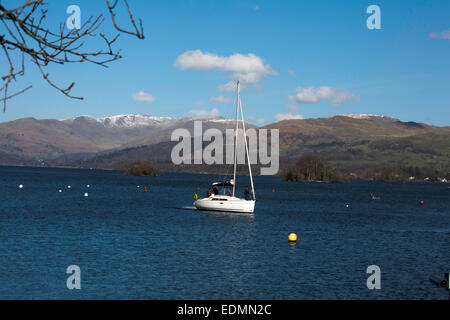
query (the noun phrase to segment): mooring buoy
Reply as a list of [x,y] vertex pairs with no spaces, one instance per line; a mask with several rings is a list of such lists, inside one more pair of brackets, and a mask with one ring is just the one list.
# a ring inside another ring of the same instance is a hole
[[296,234],[294,233],[290,233],[292,234],[289,234],[288,238],[289,242],[296,242],[298,238]]

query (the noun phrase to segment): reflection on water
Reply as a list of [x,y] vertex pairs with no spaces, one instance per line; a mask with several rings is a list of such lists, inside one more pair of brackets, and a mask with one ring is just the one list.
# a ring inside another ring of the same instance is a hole
[[215,211],[201,210],[197,210],[198,213],[202,213],[207,214],[222,216],[235,217],[233,216],[245,217],[250,219],[254,218],[254,214],[247,213],[233,212]]

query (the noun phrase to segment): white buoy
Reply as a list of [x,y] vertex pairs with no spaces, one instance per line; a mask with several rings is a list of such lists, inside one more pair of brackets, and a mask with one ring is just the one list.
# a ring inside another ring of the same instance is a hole
[[88,193],[84,193],[84,197],[88,197]]
[[62,190],[60,189],[57,191],[60,193],[62,193]]
[[71,186],[69,185],[66,187],[69,189],[71,189]]
[[19,189],[23,189],[24,186],[21,184],[19,185]]
[[137,187],[138,188],[140,188],[139,184]]
[[349,205],[349,204],[347,204],[346,206],[348,209]]
[[90,185],[87,185],[87,188],[90,188]]

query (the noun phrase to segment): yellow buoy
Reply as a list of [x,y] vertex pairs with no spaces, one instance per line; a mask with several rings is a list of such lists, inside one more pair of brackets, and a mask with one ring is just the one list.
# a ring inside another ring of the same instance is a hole
[[294,233],[290,233],[292,234],[289,234],[288,238],[289,242],[296,242],[298,238],[296,234]]
[[195,206],[196,202],[193,202],[193,206]]
[[196,194],[194,194],[194,199],[197,200],[198,199],[198,195]]

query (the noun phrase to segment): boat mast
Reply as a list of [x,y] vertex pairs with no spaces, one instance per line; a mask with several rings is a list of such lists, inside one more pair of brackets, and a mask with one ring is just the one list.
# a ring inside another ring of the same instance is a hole
[[239,110],[240,92],[240,84],[238,80],[237,82],[237,87],[236,116],[235,138],[234,151],[234,166],[233,183],[232,196],[235,196],[236,174],[237,158],[237,152],[238,132],[238,114]]
[[253,199],[253,200],[257,200],[256,199],[254,188],[254,185],[252,176],[251,165],[249,154],[249,148],[247,143],[247,139],[243,111],[242,103],[239,96],[240,109],[241,113],[242,123],[244,134],[243,136],[244,138],[245,147],[248,165],[249,172],[251,184]]

